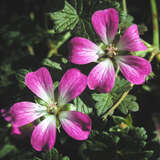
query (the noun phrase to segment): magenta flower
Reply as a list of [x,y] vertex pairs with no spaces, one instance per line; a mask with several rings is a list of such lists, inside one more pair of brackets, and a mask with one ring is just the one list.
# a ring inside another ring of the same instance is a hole
[[87,83],[87,77],[78,70],[76,69],[70,69],[65,73],[60,82],[58,90],[58,99],[54,94],[53,83],[50,74],[46,68],[42,67],[35,72],[31,72],[27,74],[25,78],[25,82],[28,88],[40,98],[43,100],[43,105],[35,103],[29,102],[20,102],[15,104],[11,107],[10,112],[14,118],[14,122],[17,127],[21,127],[38,119],[42,121],[34,128],[31,139],[31,143],[34,149],[38,151],[42,150],[45,145],[50,149],[54,146],[56,137],[56,127],[60,127],[60,123],[68,135],[77,140],[83,140],[87,139],[90,133],[91,129],[91,122],[90,118],[86,115],[80,112],[74,111],[70,111],[66,104],[73,99],[81,94],[86,87]]
[[[144,83],[146,76],[150,74],[151,70],[151,66],[149,62],[143,58],[135,56],[128,55],[126,56],[122,56],[118,55],[118,51],[141,51],[146,50],[146,47],[140,39],[138,33],[138,29],[136,24],[131,25],[125,32],[116,45],[113,42],[118,29],[119,20],[118,13],[114,8],[108,8],[110,9],[96,11],[92,17],[92,22],[94,29],[101,39],[104,45],[99,46],[87,39],[80,37],[76,37],[72,39],[69,44],[69,58],[72,63],[79,64],[87,64],[92,62],[96,62],[100,63],[93,68],[89,74],[88,79],[88,87],[92,90],[97,89],[102,92],[109,92],[113,88],[115,81],[115,75],[114,64],[118,65],[122,73],[127,80],[134,84],[140,84]],[[114,62],[116,63],[112,63],[112,59]]]
[[0,110],[0,112],[1,116],[8,122],[10,122],[12,126],[12,130],[11,134],[14,135],[20,135],[21,133],[20,129],[15,125],[17,124],[14,124],[13,120],[11,119],[13,119],[12,115],[3,108]]

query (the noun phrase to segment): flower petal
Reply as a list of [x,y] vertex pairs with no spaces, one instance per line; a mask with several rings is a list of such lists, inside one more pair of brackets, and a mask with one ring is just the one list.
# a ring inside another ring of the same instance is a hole
[[21,102],[14,104],[10,109],[10,113],[13,118],[12,120],[15,125],[15,126],[20,127],[29,123],[30,123],[46,114],[47,112],[46,113],[47,108],[38,104],[37,104],[30,102]]
[[69,58],[72,63],[79,64],[86,64],[91,62],[95,62],[99,57],[99,55],[103,53],[102,49],[100,48],[95,44],[89,40],[85,38],[79,37],[75,37],[74,39],[73,37],[69,43],[68,48],[69,46]]
[[106,45],[112,42],[113,41],[117,31],[119,22],[118,12],[113,8],[108,8],[110,9],[96,11],[92,16],[92,23],[94,28],[96,32],[100,37],[101,39]]
[[35,72],[31,72],[27,74],[25,78],[25,82],[28,88],[39,97],[43,99],[45,101],[49,103],[50,103],[50,101],[54,99],[54,95],[53,84],[51,76],[47,69],[44,67],[43,67],[39,69]]
[[56,120],[55,116],[51,115],[50,115],[34,128],[31,139],[31,143],[34,149],[38,151],[40,151],[44,148],[43,147],[47,145],[48,149],[51,150],[55,143],[56,135]]
[[19,135],[21,135],[21,132],[19,128],[13,123],[12,124],[12,130],[11,134],[14,135],[14,134]]
[[67,70],[65,74],[63,76],[60,82],[59,89],[59,96],[58,103],[61,104],[65,104],[70,101],[74,99],[74,98],[78,96],[83,92],[87,85],[87,76],[83,74],[77,69],[72,68],[72,69]]
[[147,49],[147,48],[141,40],[138,33],[138,29],[136,24],[131,25],[129,28],[128,28],[120,39],[117,45],[118,49],[120,50],[135,51],[142,51]]
[[107,60],[103,61],[94,67],[89,74],[88,79],[88,87],[92,90],[97,89],[101,92],[105,92],[104,93],[111,91],[112,87],[113,88],[115,80],[115,72],[114,67],[110,59],[105,59]]
[[91,129],[91,120],[88,115],[84,114],[80,112],[72,111],[62,111],[59,116],[60,121],[64,130],[65,130],[68,135],[77,140],[83,140],[87,139],[90,133]]
[[1,116],[8,122],[11,122],[12,126],[12,130],[11,134],[15,134],[20,135],[21,133],[21,132],[17,126],[15,125],[13,121],[12,122],[13,117],[9,111],[6,111],[3,107],[0,111],[1,112]]
[[118,56],[116,60],[120,67],[120,69],[122,73],[128,81],[129,81],[134,84],[141,84],[145,82],[145,80],[146,76],[150,74],[152,70],[151,65],[146,59],[140,57],[134,56]]
[[11,114],[3,108],[1,109],[0,110],[0,114],[7,122],[11,122],[12,118]]

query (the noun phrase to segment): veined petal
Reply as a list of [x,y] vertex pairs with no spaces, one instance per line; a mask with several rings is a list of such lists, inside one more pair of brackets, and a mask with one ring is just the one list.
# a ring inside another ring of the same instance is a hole
[[46,114],[47,112],[47,108],[45,106],[41,106],[41,105],[30,102],[19,102],[15,104],[10,108],[10,113],[13,118],[12,120],[15,125],[15,126],[20,127],[29,123],[30,123]]
[[45,145],[46,146],[47,146],[49,150],[51,150],[55,143],[56,135],[56,120],[55,116],[51,115],[49,116],[41,122],[34,128],[31,139],[31,143],[34,149],[38,151],[41,151]]
[[107,93],[107,92],[111,91],[112,87],[113,88],[115,80],[115,72],[114,67],[111,60],[109,59],[105,59],[107,60],[103,61],[94,67],[89,74],[88,79],[88,87],[92,90],[96,89],[100,91],[101,92]]
[[131,25],[129,28],[128,28],[120,39],[117,45],[118,49],[120,50],[135,51],[142,51],[147,49],[147,48],[141,40],[138,33],[138,29],[136,24]]
[[118,12],[113,8],[108,8],[110,9],[96,11],[92,16],[92,22],[94,29],[98,35],[99,35],[101,39],[106,45],[112,42],[113,41],[117,31],[119,22]]
[[46,68],[44,67],[41,68],[37,70],[38,71],[28,73],[25,78],[25,82],[28,88],[39,97],[45,101],[49,103],[50,103],[50,101],[54,99],[54,92],[52,79],[50,74]]
[[120,69],[122,73],[128,81],[129,81],[134,84],[141,84],[145,82],[145,80],[146,76],[150,74],[152,70],[150,62],[143,58],[135,56],[119,56],[116,58],[118,65],[119,63]]
[[59,118],[63,128],[68,135],[77,140],[83,140],[87,139],[90,133],[91,129],[91,120],[88,115],[84,114],[80,112],[72,111],[62,111],[59,116]]
[[79,64],[86,64],[91,62],[95,62],[99,57],[99,55],[103,53],[102,49],[96,45],[96,44],[85,38],[79,37],[74,37],[76,38],[72,38],[71,41],[70,41],[68,46],[69,50],[69,58],[72,63]]
[[66,104],[68,102],[72,100],[78,96],[83,92],[87,85],[87,76],[83,74],[77,69],[72,68],[72,69],[67,70],[66,72],[63,76],[60,82],[59,87],[59,96],[58,103],[61,104]]

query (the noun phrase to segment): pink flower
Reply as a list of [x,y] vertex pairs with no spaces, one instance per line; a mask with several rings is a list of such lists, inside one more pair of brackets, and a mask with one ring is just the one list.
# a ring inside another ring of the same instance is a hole
[[[115,75],[114,64],[117,64],[120,68],[120,70],[127,80],[134,84],[141,84],[145,82],[146,76],[150,74],[151,70],[151,66],[149,62],[143,58],[129,55],[125,56],[119,56],[117,51],[141,51],[146,50],[146,47],[140,39],[138,33],[138,29],[136,24],[131,25],[125,32],[116,45],[113,42],[118,29],[119,20],[118,13],[114,8],[108,8],[110,9],[100,10],[95,12],[92,17],[92,22],[94,29],[101,39],[103,43],[99,46],[87,39],[80,37],[76,37],[72,39],[69,44],[69,58],[72,63],[79,64],[87,64],[92,62],[96,62],[100,63],[93,68],[89,74],[88,79],[88,87],[92,90],[97,89],[100,91],[105,93],[111,91],[114,85],[115,81]],[[116,63],[112,63],[112,59],[114,62]]]
[[17,124],[14,124],[13,120],[11,119],[13,119],[12,115],[3,108],[0,110],[1,115],[7,122],[11,122],[12,126],[12,130],[11,134],[14,135],[20,135],[21,133],[20,129],[15,125]]
[[86,87],[87,83],[87,77],[78,70],[76,69],[70,69],[65,73],[60,82],[58,90],[58,96],[55,96],[54,93],[53,83],[50,74],[46,68],[42,67],[36,71],[28,73],[25,78],[25,82],[28,88],[40,98],[43,100],[43,104],[44,105],[30,102],[19,102],[15,104],[11,107],[10,112],[14,118],[14,122],[17,127],[21,127],[38,119],[41,121],[34,129],[32,133],[31,139],[31,143],[34,149],[38,151],[42,150],[45,145],[50,149],[54,146],[56,137],[56,127],[60,127],[60,123],[68,135],[77,140],[83,140],[87,139],[90,133],[91,129],[91,122],[90,118],[86,115],[80,112],[74,111],[69,111],[66,104],[73,99],[81,94]]

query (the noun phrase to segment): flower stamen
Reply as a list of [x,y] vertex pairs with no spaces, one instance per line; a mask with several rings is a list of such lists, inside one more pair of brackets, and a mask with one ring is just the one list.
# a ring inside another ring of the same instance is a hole
[[51,114],[57,115],[59,111],[59,107],[57,107],[57,103],[55,102],[54,102],[50,104],[47,109],[47,112]]
[[118,53],[117,54],[118,48],[113,46],[113,44],[110,44],[106,49],[107,53],[107,57],[108,55],[111,59],[114,55],[115,57]]

